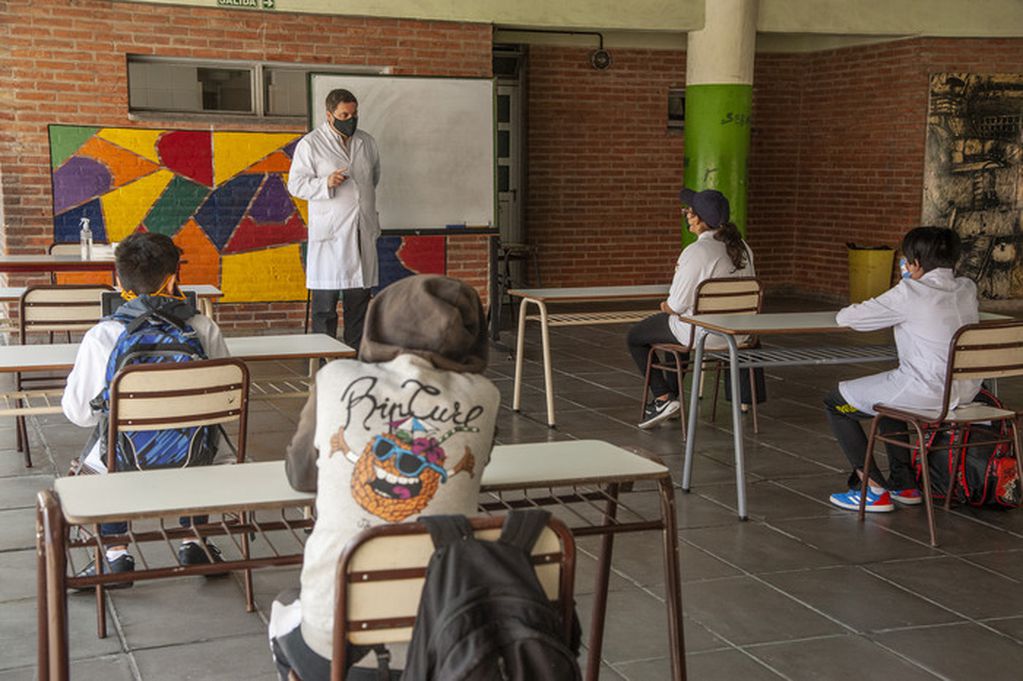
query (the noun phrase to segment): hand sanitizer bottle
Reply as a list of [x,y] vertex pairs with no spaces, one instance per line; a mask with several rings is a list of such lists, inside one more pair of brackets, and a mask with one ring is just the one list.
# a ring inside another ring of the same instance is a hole
[[80,238],[81,260],[91,260],[92,256],[92,250],[93,236],[89,224],[89,219],[83,216],[80,221]]

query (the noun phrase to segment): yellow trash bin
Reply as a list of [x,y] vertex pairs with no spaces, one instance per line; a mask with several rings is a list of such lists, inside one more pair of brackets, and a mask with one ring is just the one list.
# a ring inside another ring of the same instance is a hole
[[849,244],[848,256],[849,260],[849,295],[850,303],[858,303],[878,295],[889,289],[891,285],[894,251],[889,247],[860,247],[853,244]]

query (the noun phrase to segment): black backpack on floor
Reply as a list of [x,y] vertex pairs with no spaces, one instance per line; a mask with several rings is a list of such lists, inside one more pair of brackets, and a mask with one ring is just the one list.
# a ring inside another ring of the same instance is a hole
[[531,550],[546,525],[549,514],[543,510],[514,511],[506,518],[499,541],[477,541],[465,516],[436,516],[419,518],[429,528],[436,550],[429,563],[403,677],[404,681],[575,681],[581,679],[577,658],[579,641],[565,642],[558,610],[548,601],[531,561]]

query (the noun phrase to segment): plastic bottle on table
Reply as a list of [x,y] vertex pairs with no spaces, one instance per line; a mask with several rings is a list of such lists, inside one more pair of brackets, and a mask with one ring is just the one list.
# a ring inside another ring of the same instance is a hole
[[92,256],[92,251],[93,237],[88,218],[83,216],[80,221],[80,238],[81,260],[91,260]]

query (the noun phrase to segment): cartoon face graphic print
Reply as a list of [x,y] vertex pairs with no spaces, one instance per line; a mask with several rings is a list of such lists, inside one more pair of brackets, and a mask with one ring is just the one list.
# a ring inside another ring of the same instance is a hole
[[356,465],[351,478],[351,487],[354,499],[366,511],[388,522],[399,522],[424,510],[448,478],[463,472],[473,475],[474,458],[470,449],[466,446],[462,457],[453,469],[445,469],[448,456],[441,444],[452,435],[462,430],[477,431],[475,428],[453,428],[439,438],[428,436],[429,429],[421,421],[413,418],[410,430],[401,428],[409,419],[391,422],[388,433],[373,436],[359,455],[351,451],[344,439],[344,429],[340,428],[330,441],[334,452],[341,452]]

